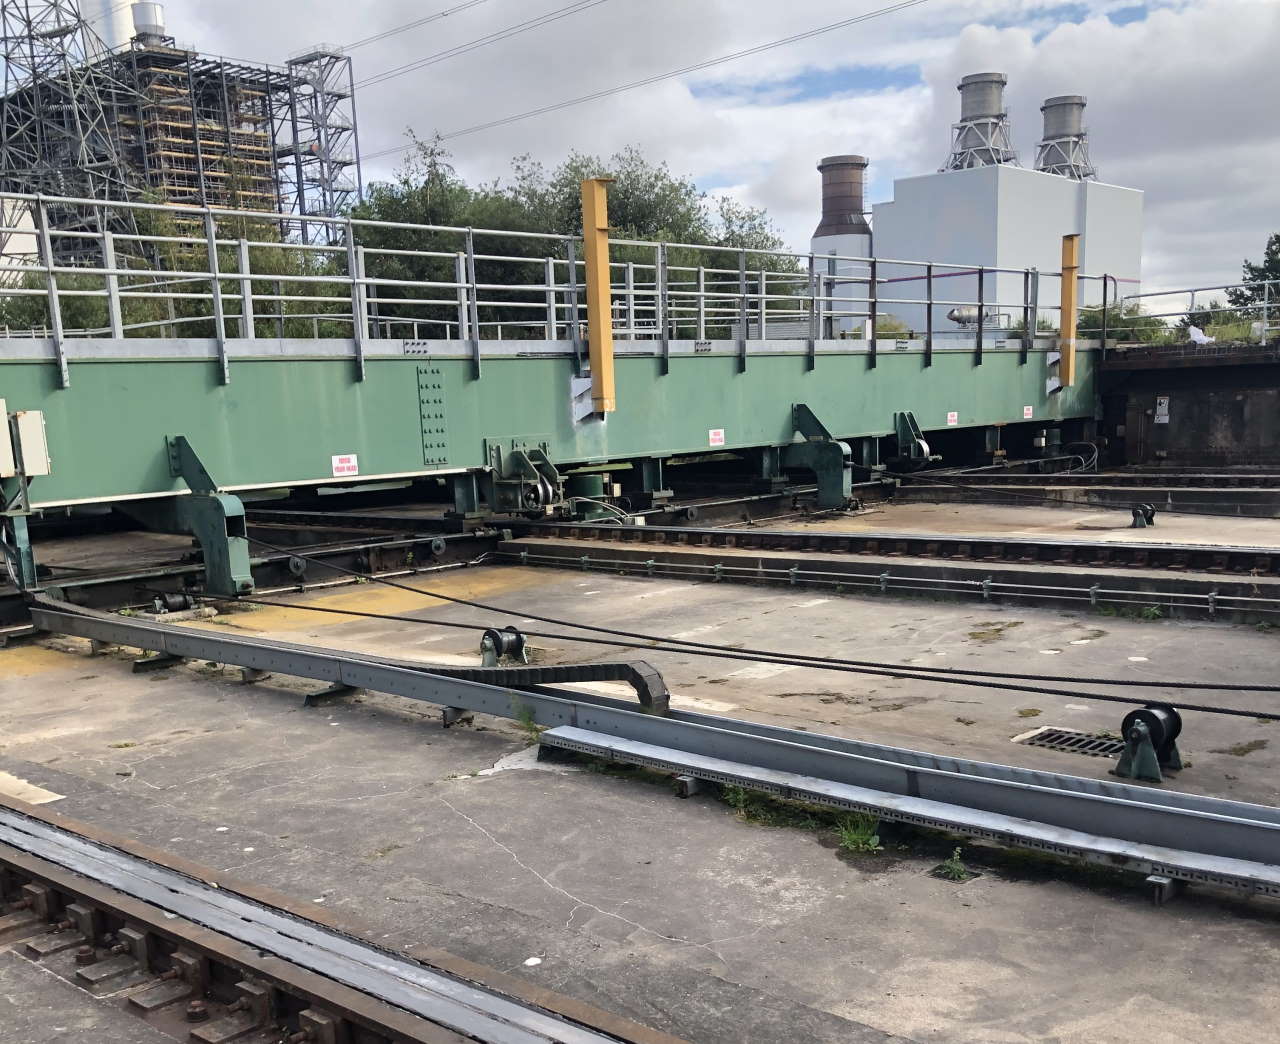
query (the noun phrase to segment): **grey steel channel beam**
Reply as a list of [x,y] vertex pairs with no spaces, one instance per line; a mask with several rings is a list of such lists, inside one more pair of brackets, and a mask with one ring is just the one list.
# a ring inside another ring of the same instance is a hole
[[0,843],[52,863],[172,914],[389,1003],[429,1021],[475,1039],[496,1044],[597,1044],[617,1039],[562,1020],[550,1014],[435,971],[407,959],[127,853],[88,840],[73,833],[13,811],[0,809]]
[[789,787],[810,799],[865,808],[880,816],[999,840],[1004,843],[1086,858],[1112,866],[1280,896],[1280,808],[948,757],[721,717],[673,710],[666,717],[642,713],[635,705],[598,696],[545,688],[533,693],[429,674],[427,665],[410,669],[373,658],[253,638],[225,636],[91,613],[37,599],[31,610],[35,624],[45,630],[194,658],[344,684],[505,717],[531,714],[549,745],[594,744],[601,755],[630,761],[642,756],[712,780],[727,775],[766,789]]

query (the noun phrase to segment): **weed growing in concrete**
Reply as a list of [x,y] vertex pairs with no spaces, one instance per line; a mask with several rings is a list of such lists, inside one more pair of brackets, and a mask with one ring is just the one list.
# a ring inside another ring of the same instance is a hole
[[831,810],[795,801],[773,797],[765,793],[733,784],[726,784],[721,789],[721,798],[734,809],[740,819],[755,825],[812,829],[833,825],[836,814]]
[[1162,608],[1157,605],[1150,605],[1142,608],[1140,612],[1140,619],[1148,621],[1154,621],[1162,619],[1164,615]]
[[526,745],[532,745],[539,742],[541,734],[545,731],[545,727],[538,724],[535,720],[532,708],[526,705],[512,706],[515,713],[515,723],[526,739]]
[[837,823],[836,830],[841,848],[854,853],[870,853],[883,851],[878,832],[879,818],[868,813],[853,813],[843,818]]
[[953,849],[952,855],[937,866],[934,871],[934,875],[957,882],[963,882],[974,876],[961,859],[961,846]]

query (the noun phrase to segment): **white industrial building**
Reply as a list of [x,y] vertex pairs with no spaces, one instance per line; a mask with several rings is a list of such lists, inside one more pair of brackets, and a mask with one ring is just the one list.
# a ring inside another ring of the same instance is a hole
[[[1141,269],[1144,194],[1138,190],[1000,164],[895,180],[893,200],[873,206],[874,250],[876,257],[967,266],[962,270],[934,268],[933,300],[976,302],[978,278],[973,266],[1057,273],[1061,268],[1062,236],[1080,234],[1080,274],[1114,276],[1109,295],[1137,293]],[[894,316],[916,331],[925,329],[925,306],[894,304],[889,299],[926,300],[924,272],[919,268],[881,263],[877,274],[881,280],[896,280],[880,285],[880,312]],[[996,331],[1021,323],[1025,279],[1018,273],[984,277],[984,326]],[[1040,318],[1057,328],[1060,279],[1043,274],[1039,281]],[[945,317],[954,308],[948,304],[934,309],[934,332],[960,331],[961,325]],[[1081,285],[1081,304],[1101,302],[1102,282],[1086,280]]]
[[[1020,270],[1039,270],[1038,319],[1057,328],[1063,235],[1080,235],[1080,274],[1111,277],[1108,297],[1137,292],[1141,273],[1143,192],[1099,182],[1089,158],[1083,115],[1085,98],[1073,95],[1048,99],[1043,106],[1044,132],[1036,152],[1036,170],[1019,167],[1003,102],[1004,74],[979,72],[960,81],[961,119],[953,128],[951,153],[940,172],[895,180],[892,200],[873,205],[870,238],[862,217],[863,156],[837,156],[822,160],[824,217],[811,243],[814,253],[877,257],[877,315],[894,317],[916,332],[926,329],[926,306],[906,302],[927,300],[926,269],[893,261],[931,262],[934,307],[933,334],[962,336],[977,325],[978,269],[1018,269],[1018,274],[988,274],[982,279],[983,327],[996,333],[1020,326],[1023,319],[1025,282]],[[866,302],[866,282],[842,283],[837,279],[832,295]],[[1100,303],[1103,291],[1101,280],[1081,284],[1082,304]],[[829,263],[837,277],[864,275],[864,267],[843,260]],[[864,321],[852,318],[835,322],[836,331],[863,337]]]

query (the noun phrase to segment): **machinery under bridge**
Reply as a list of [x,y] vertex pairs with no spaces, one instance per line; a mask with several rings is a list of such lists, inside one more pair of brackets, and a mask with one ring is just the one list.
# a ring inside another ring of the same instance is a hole
[[[296,217],[6,194],[0,201],[10,236],[30,236],[30,257],[6,264],[0,297],[7,334],[0,339],[0,485],[5,557],[20,588],[40,586],[28,520],[111,506],[152,529],[194,534],[203,549],[207,593],[226,596],[252,590],[243,503],[314,489],[375,489],[444,479],[460,526],[493,516],[597,518],[622,496],[640,507],[669,497],[669,463],[726,456],[747,462],[765,489],[798,472],[816,484],[819,507],[841,507],[855,482],[936,459],[937,435],[956,429],[993,442],[1048,433],[1050,443],[1089,435],[1095,416],[1095,345],[1076,344],[1077,288],[1086,277],[1075,269],[1076,236],[1064,237],[1064,272],[1021,271],[1021,300],[995,300],[998,269],[609,239],[604,181],[583,185],[584,236],[339,220],[333,246],[302,239]],[[78,209],[132,208],[142,233],[58,228],[55,216]],[[925,329],[883,334],[886,317],[906,303],[923,312]],[[966,329],[943,328],[948,310],[972,307],[978,321]],[[1016,316],[1015,328],[990,326],[994,316]],[[59,241],[79,240],[73,265]],[[1049,325],[1060,333],[1026,335]]]

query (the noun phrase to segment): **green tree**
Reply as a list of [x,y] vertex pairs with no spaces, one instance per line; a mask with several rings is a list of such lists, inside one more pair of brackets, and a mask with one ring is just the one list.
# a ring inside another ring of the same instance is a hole
[[[740,251],[779,251],[783,244],[765,211],[701,192],[690,178],[672,173],[666,163],[653,163],[637,148],[627,148],[606,159],[574,152],[552,169],[526,155],[514,158],[510,178],[472,186],[460,179],[439,139],[415,140],[412,156],[392,182],[375,185],[352,216],[375,221],[575,236],[581,235],[580,184],[586,178],[610,176],[609,217],[615,239],[686,244],[668,250],[669,280],[676,304],[688,318],[694,310],[692,291],[698,268],[737,269]],[[369,276],[388,280],[377,285],[378,314],[404,332],[407,322],[419,321],[424,336],[437,336],[457,322],[457,305],[446,298],[457,292],[445,287],[433,292],[391,281],[454,283],[458,252],[466,245],[459,233],[362,226],[356,238],[366,249]],[[475,233],[477,281],[488,285],[478,319],[484,327],[502,322],[504,336],[541,336],[545,291],[491,289],[509,284],[541,284],[544,270],[483,257],[567,258],[566,245],[551,240]],[[653,247],[613,244],[611,261],[634,264],[641,321],[652,316],[651,298],[644,288],[653,284],[656,255]],[[749,253],[746,259],[750,285],[758,289],[761,272],[799,274],[795,260],[772,254]],[[730,323],[732,309],[715,298],[707,299],[711,325]],[[736,291],[737,275],[708,275],[709,291],[719,285]],[[770,294],[789,294],[799,286],[796,278],[770,282]],[[386,253],[395,250],[429,251],[452,256],[426,257]],[[560,286],[566,281],[567,267],[559,262],[555,278]],[[787,307],[778,300],[770,308]]]
[[[1146,343],[1160,340],[1168,336],[1169,328],[1162,319],[1145,314],[1135,301],[1124,307],[1122,312],[1110,307],[1106,315],[1106,332],[1108,340],[1114,339],[1123,342],[1139,342]],[[1103,331],[1103,309],[1095,306],[1080,309],[1077,327],[1078,336],[1085,338],[1101,338]]]
[[[1265,246],[1262,261],[1256,264],[1245,259],[1242,268],[1242,283],[1259,283],[1270,282],[1269,301],[1273,309],[1280,305],[1280,231],[1270,235]],[[1241,314],[1243,318],[1256,318],[1260,313],[1259,309],[1247,306],[1260,304],[1264,299],[1264,286],[1251,286],[1228,290],[1227,295],[1231,305],[1247,310]]]
[[1225,307],[1222,301],[1213,298],[1207,304],[1190,311],[1178,321],[1178,327],[1184,331],[1194,326],[1203,331],[1213,327],[1237,324],[1244,321],[1238,311]]

